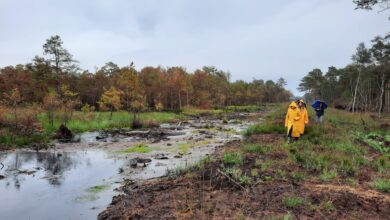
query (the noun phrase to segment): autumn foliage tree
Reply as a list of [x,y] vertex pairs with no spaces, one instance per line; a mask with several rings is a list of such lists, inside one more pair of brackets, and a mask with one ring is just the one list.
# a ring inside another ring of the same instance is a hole
[[43,104],[43,108],[46,110],[48,119],[51,126],[53,127],[54,125],[55,112],[61,107],[62,103],[60,98],[57,92],[53,90],[51,90],[44,96],[42,106]]
[[18,116],[17,109],[19,105],[22,101],[23,100],[20,93],[18,88],[14,88],[8,95],[8,93],[4,93],[5,100],[4,98],[3,103],[5,103],[11,107],[14,120],[14,125],[15,129],[18,129]]
[[114,110],[116,111],[120,109],[122,105],[121,102],[121,96],[123,93],[115,88],[116,87],[111,86],[110,89],[106,90],[102,95],[100,99],[99,104],[101,109],[109,109],[110,111],[110,120],[112,120],[112,114]]
[[212,66],[206,66],[191,72],[182,67],[169,67],[165,68],[147,66],[138,71],[133,64],[124,67],[120,67],[111,61],[92,72],[79,70],[77,64],[59,36],[55,35],[47,39],[43,46],[43,53],[34,57],[30,63],[0,68],[0,100],[9,100],[11,94],[18,93],[22,106],[41,106],[47,113],[49,123],[54,127],[54,119],[59,118],[63,124],[71,118],[74,110],[81,110],[82,106],[91,106],[87,109],[95,107],[103,110],[108,108],[111,112],[121,109],[133,114],[135,119],[139,118],[139,112],[147,110],[161,110],[180,111],[186,106],[191,106],[203,108],[213,108],[231,105],[241,105],[260,104],[266,102],[287,101],[291,95],[282,85],[272,81],[254,80],[250,82],[241,81],[231,82],[229,73]]
[[121,102],[123,109],[133,114],[133,120],[136,120],[138,118],[139,114],[145,107],[145,101],[144,92],[139,81],[138,74],[132,63],[130,66],[122,68],[120,73],[115,77],[115,81],[114,83],[118,89],[122,92],[121,98]]

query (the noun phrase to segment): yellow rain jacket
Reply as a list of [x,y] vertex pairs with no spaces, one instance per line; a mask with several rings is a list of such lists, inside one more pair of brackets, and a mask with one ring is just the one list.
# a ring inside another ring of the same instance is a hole
[[300,134],[304,134],[305,128],[305,126],[309,123],[308,114],[306,107],[302,107],[304,108],[300,108],[300,110],[301,116],[299,120],[298,129],[300,132]]
[[285,121],[285,126],[287,129],[287,136],[289,133],[290,129],[292,129],[291,136],[294,137],[300,137],[300,133],[299,126],[300,122],[299,121],[301,117],[301,113],[298,106],[295,102],[292,102],[289,106],[286,116]]

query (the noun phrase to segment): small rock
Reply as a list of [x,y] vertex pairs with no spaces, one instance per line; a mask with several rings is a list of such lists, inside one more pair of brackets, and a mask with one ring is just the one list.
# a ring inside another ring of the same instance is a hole
[[5,178],[5,176],[1,175],[0,176],[0,180]]
[[136,158],[138,163],[150,163],[152,160],[148,158]]
[[149,164],[152,160],[148,158],[142,158],[136,157],[138,158],[134,158],[130,160],[129,161],[129,166],[133,168],[135,168],[139,165],[137,164],[143,164],[144,167],[146,167],[148,162]]
[[96,140],[100,140],[105,139],[109,136],[101,135],[100,136],[96,136]]
[[129,162],[129,166],[133,168],[136,168],[138,163],[137,164],[137,160],[133,159],[132,158]]
[[182,158],[182,155],[175,155],[174,158]]
[[155,159],[162,160],[168,159],[168,157],[163,154],[158,154],[154,156]]

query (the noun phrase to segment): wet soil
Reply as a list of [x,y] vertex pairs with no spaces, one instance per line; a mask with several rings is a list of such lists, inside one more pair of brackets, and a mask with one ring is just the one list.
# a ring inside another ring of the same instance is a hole
[[[175,179],[164,178],[154,179],[142,182],[127,181],[118,189],[124,193],[114,197],[109,207],[103,212],[99,214],[98,219],[107,219],[111,220],[118,219],[279,219],[287,215],[294,219],[390,219],[390,194],[374,191],[364,184],[353,186],[335,182],[323,183],[311,180],[299,182],[289,176],[264,181],[263,177],[277,171],[271,170],[260,174],[256,183],[247,186],[239,184],[221,172],[222,152],[237,148],[243,143],[239,141],[232,141],[217,149],[213,156],[214,160],[203,167],[186,173]],[[283,151],[273,151],[275,153],[262,155],[262,160],[275,159],[281,163],[277,165],[290,172],[301,171],[300,167],[283,163],[283,158],[287,156]],[[266,142],[270,144],[281,141],[282,137],[278,134],[253,135],[248,141],[254,143],[262,143]],[[304,197],[305,203],[294,207],[286,207],[285,198],[294,196]],[[253,167],[258,155],[246,154],[243,169],[247,172]],[[329,201],[332,206],[327,206]]]
[[103,211],[118,192],[115,190],[123,180],[140,184],[144,181],[164,176],[171,170],[190,166],[215,151],[228,141],[241,139],[240,132],[252,123],[261,118],[261,113],[250,115],[252,122],[248,120],[231,123],[225,123],[220,119],[211,116],[194,118],[190,118],[185,121],[166,124],[148,129],[118,129],[107,131],[97,131],[59,137],[58,141],[48,145],[39,143],[31,145],[29,149],[14,150],[4,147],[4,151],[0,152],[0,194],[2,198],[0,202],[0,219],[96,219],[97,214]]

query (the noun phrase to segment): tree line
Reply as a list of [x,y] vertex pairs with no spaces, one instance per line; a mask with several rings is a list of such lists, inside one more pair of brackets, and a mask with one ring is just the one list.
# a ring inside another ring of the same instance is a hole
[[287,100],[293,95],[284,88],[286,81],[282,78],[276,81],[253,80],[252,82],[239,81],[231,82],[229,73],[210,66],[206,66],[191,73],[182,67],[155,67],[149,66],[137,71],[133,63],[127,66],[120,67],[113,62],[109,62],[94,72],[80,69],[78,63],[68,51],[63,46],[63,42],[58,35],[48,38],[43,46],[43,56],[35,56],[30,63],[4,67],[0,69],[0,97],[3,105],[12,106],[25,106],[38,105],[45,109],[52,121],[54,112],[59,108],[67,110],[71,116],[71,110],[107,110],[112,111],[123,110],[135,113],[150,110],[172,110],[179,111],[185,106],[192,106],[202,108],[216,108],[231,105],[253,105],[268,102],[279,102]]
[[390,34],[375,37],[368,48],[364,43],[360,43],[357,48],[355,53],[351,58],[352,62],[346,66],[342,68],[329,67],[325,74],[320,69],[316,68],[311,71],[302,79],[298,89],[305,92],[308,99],[323,99],[336,107],[346,109],[353,112],[360,111],[376,111],[379,115],[385,111],[390,111]]

